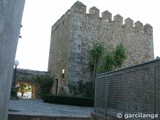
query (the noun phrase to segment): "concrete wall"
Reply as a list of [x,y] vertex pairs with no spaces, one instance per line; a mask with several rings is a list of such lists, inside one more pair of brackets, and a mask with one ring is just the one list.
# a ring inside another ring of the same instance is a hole
[[22,15],[24,6],[25,0],[0,0],[0,120],[7,120],[8,112],[9,99],[10,95],[12,78],[13,68],[15,57],[16,50],[17,46],[17,42],[19,37],[19,31],[20,31]]

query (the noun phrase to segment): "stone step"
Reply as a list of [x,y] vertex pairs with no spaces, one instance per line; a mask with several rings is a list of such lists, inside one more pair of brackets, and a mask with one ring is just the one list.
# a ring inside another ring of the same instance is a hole
[[57,116],[59,117],[55,116],[56,117],[50,116],[36,116],[32,115],[34,116],[30,115],[21,115],[13,114],[9,114],[8,116],[8,120],[91,120],[91,118],[89,117],[65,117]]

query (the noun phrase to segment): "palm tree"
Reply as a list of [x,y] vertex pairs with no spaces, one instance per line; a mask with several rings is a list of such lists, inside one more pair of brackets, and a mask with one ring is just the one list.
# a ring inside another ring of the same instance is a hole
[[93,85],[94,87],[96,73],[97,65],[100,60],[102,56],[104,51],[104,47],[102,43],[99,43],[97,42],[93,44],[93,48],[90,50],[89,51],[89,55],[90,63],[89,64],[91,73],[93,73]]
[[111,71],[119,67],[121,67],[124,61],[127,57],[125,52],[126,50],[122,44],[123,43],[121,43],[117,45],[115,49],[115,50],[110,51],[106,51],[104,55],[102,60],[101,60],[99,69],[99,73]]
[[113,51],[107,51],[104,55],[101,63],[99,73],[100,71],[100,73],[109,71],[113,70],[116,63],[114,53]]
[[98,42],[94,44],[93,43],[93,47],[90,51],[89,49],[89,55],[90,63],[89,61],[90,70],[93,75],[92,74],[93,80],[93,89],[95,86],[95,79],[97,71],[99,73],[101,73],[111,71],[117,68],[117,67],[121,67],[124,61],[127,57],[126,56],[125,50],[126,52],[126,50],[122,44],[123,43],[118,44],[115,49],[110,51],[104,48],[103,44]]
[[[127,58],[125,50],[126,52],[126,50],[123,45],[122,43],[118,44],[115,49],[115,50],[110,51],[104,48],[103,44],[98,42],[94,44],[93,43],[93,47],[89,52],[89,57],[90,61],[89,66],[90,64],[90,70],[92,74],[93,72],[93,77],[95,77],[95,75],[97,72],[100,73],[110,71],[117,68],[117,67],[121,67],[124,61]],[[98,64],[98,68],[97,66]]]
[[124,61],[127,57],[125,52],[126,50],[122,44],[123,43],[121,43],[117,45],[115,51],[114,50],[115,64],[115,68],[120,67],[121,67]]

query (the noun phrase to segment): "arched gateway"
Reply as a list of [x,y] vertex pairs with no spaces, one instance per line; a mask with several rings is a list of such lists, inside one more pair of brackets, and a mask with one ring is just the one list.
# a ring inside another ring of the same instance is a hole
[[17,69],[16,72],[16,82],[15,80],[16,86],[20,87],[18,86],[23,85],[27,85],[28,88],[29,86],[31,93],[31,97],[29,98],[35,99],[40,98],[39,94],[41,93],[41,89],[40,85],[36,80],[35,82],[35,78],[38,76],[41,76],[50,77],[50,74],[47,72],[41,71],[37,71],[25,69]]

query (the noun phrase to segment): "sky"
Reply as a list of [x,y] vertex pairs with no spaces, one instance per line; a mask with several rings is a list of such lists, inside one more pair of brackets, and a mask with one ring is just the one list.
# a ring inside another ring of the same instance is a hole
[[[69,9],[71,8],[71,7],[77,0],[26,0],[22,21],[21,36],[23,37],[18,40],[18,44],[16,56],[15,60],[19,60],[19,64],[18,68],[28,69],[35,70],[43,71],[47,71],[48,67],[48,61],[50,44],[51,28],[54,23]],[[156,0],[79,0],[80,2],[84,3],[87,7],[87,12],[88,14],[88,9],[94,6],[98,8],[100,11],[100,16],[103,11],[107,10],[111,12],[113,17],[114,16],[118,14],[119,14],[125,19],[129,17],[135,22],[139,20],[140,21],[145,25],[145,24],[149,23],[153,28],[153,32],[154,52],[154,56],[160,56],[160,51],[159,53],[160,47],[160,16],[157,11],[160,11],[160,7],[158,3],[160,1]]]

